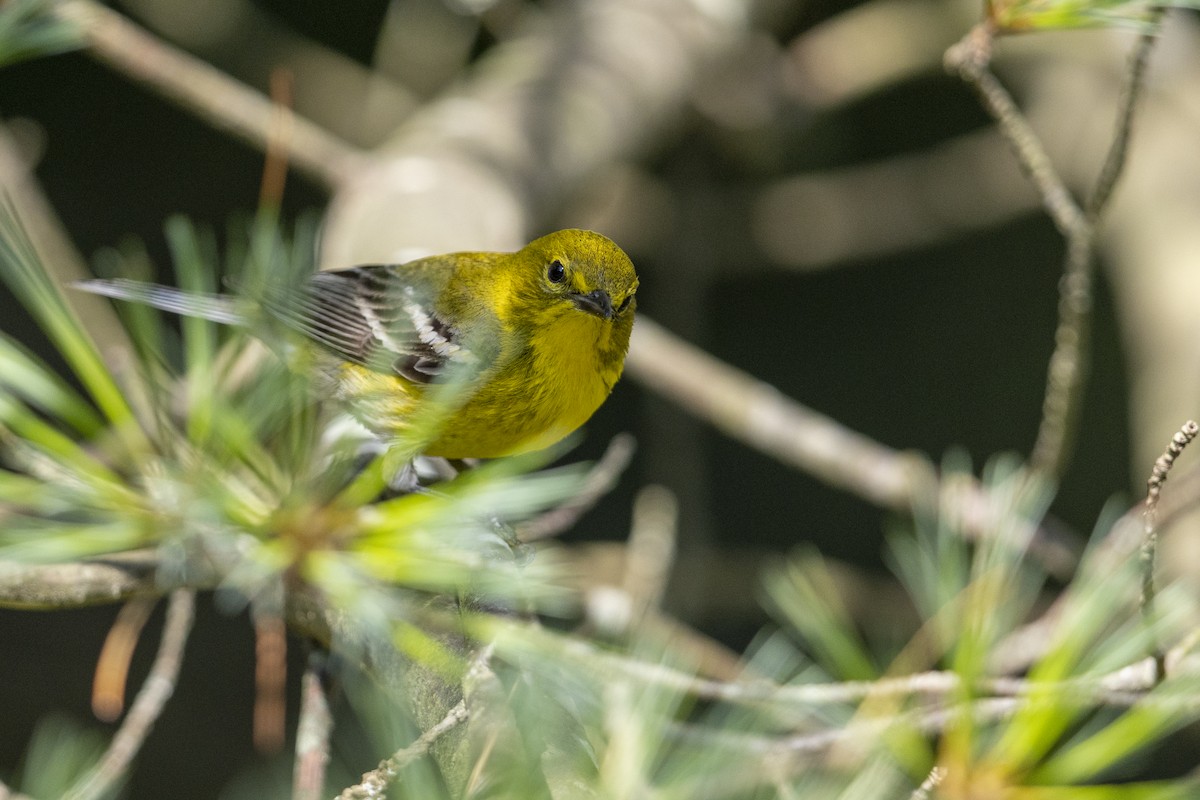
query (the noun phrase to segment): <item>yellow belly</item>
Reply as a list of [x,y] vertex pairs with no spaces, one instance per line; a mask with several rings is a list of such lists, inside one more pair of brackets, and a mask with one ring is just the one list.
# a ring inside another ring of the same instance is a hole
[[584,424],[605,400],[617,375],[602,375],[594,358],[565,359],[553,354],[537,357],[530,353],[527,363],[503,369],[501,377],[490,370],[457,396],[444,397],[445,402],[436,405],[428,401],[445,387],[416,385],[402,378],[347,363],[340,368],[337,393],[347,402],[353,414],[368,428],[387,440],[411,446],[415,452],[448,458],[494,458],[542,449],[556,443]]

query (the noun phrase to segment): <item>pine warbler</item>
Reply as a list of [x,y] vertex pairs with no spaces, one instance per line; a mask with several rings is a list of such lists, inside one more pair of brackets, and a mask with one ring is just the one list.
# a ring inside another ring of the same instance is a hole
[[550,233],[514,253],[466,252],[432,256],[397,265],[373,265],[316,273],[298,288],[270,290],[253,299],[223,295],[201,295],[129,280],[92,280],[77,285],[84,290],[229,324],[249,324],[258,310],[319,346],[321,372],[331,379],[330,389],[362,424],[384,440],[397,440],[410,433],[409,426],[438,377],[466,374],[463,399],[451,409],[422,453],[450,458],[492,458],[544,448],[567,436],[590,418],[621,375],[632,329],[638,280],[632,262],[616,244],[598,233],[573,229]]

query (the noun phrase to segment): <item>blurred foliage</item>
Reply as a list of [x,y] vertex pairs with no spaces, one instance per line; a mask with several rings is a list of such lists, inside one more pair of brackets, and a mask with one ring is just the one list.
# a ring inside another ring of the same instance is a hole
[[21,770],[21,779],[15,783],[15,788],[31,798],[59,798],[92,768],[104,751],[105,741],[99,732],[82,728],[71,720],[58,717],[48,717],[39,724],[30,741]]
[[0,68],[25,60],[69,51],[81,47],[83,43],[80,32],[72,25],[56,18],[50,12],[51,0],[7,0],[0,4]]
[[1000,31],[1008,33],[1035,32],[1041,30],[1084,28],[1130,28],[1147,32],[1154,31],[1165,8],[1200,8],[1195,0],[1175,0],[1171,2],[1150,2],[1139,0],[987,0],[987,17]]
[[[898,525],[891,538],[891,562],[921,620],[914,634],[899,651],[863,642],[839,603],[838,587],[815,554],[806,553],[767,575],[767,594],[789,629],[830,678],[879,681],[856,708],[847,707],[848,751],[865,748],[852,732],[867,726],[881,749],[917,783],[936,766],[947,776],[937,797],[1183,798],[1200,789],[1194,779],[1132,784],[1125,778],[1132,760],[1200,716],[1183,698],[1196,696],[1200,678],[1186,671],[1163,680],[1146,693],[1114,687],[1113,676],[1151,652],[1159,641],[1181,641],[1197,612],[1192,586],[1171,585],[1148,618],[1139,606],[1141,571],[1136,558],[1116,563],[1101,551],[1115,517],[1098,525],[1089,551],[1071,584],[1053,595],[1029,549],[1053,494],[1047,486],[1012,457],[995,459],[983,472],[988,508],[975,510],[991,519],[985,538],[976,539],[964,525],[962,492],[967,489],[968,465],[960,455],[948,459],[941,491],[918,508],[914,526]],[[997,660],[1018,641],[1022,627],[1047,609],[1040,608],[1052,595],[1060,616],[1051,637],[1007,694],[992,681]],[[882,688],[929,670],[941,670],[955,681],[939,702],[920,701],[919,676],[908,691],[898,693]]]

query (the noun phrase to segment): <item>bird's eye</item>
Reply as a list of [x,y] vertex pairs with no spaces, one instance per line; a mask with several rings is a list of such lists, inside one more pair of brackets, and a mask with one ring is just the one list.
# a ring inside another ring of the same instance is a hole
[[566,274],[564,265],[559,260],[555,259],[548,267],[547,276],[551,283],[561,283],[565,280]]
[[616,311],[619,314],[624,312],[628,307],[634,295],[630,294],[623,300],[617,308]]

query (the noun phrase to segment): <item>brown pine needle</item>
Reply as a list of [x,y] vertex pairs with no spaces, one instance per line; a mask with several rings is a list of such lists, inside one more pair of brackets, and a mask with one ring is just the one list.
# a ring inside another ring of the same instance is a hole
[[255,619],[256,645],[256,694],[253,715],[253,738],[256,748],[263,753],[277,752],[282,748],[285,736],[286,630],[282,617],[264,614]]
[[135,598],[122,607],[106,639],[99,656],[94,678],[92,698],[92,709],[95,716],[106,723],[114,721],[122,714],[124,707],[126,686],[131,659],[142,631],[157,602],[157,598]]
[[270,94],[272,102],[272,114],[267,138],[263,171],[260,187],[259,204],[260,208],[278,209],[281,204],[287,177],[294,116],[292,112],[294,76],[289,69],[277,68],[270,74]]

